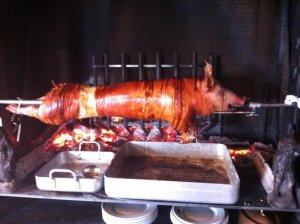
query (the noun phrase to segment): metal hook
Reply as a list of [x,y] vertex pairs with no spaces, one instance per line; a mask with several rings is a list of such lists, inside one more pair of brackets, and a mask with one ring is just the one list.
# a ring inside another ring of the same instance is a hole
[[[18,143],[20,139],[21,129],[21,119],[20,122],[18,125],[18,128],[16,140]],[[19,110],[21,106],[21,100],[20,103],[18,104],[17,111],[17,115],[19,112]]]

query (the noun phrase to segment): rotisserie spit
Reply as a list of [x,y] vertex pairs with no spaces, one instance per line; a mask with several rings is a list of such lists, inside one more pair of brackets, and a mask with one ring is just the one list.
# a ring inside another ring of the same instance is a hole
[[60,84],[56,85],[44,96],[37,100],[42,101],[41,105],[33,105],[20,107],[19,105],[8,105],[7,109],[13,113],[27,115],[38,119],[49,124],[59,125],[73,119],[77,119],[100,116],[117,116],[136,119],[167,120],[177,131],[186,132],[191,122],[193,115],[197,114],[204,115],[208,115],[214,112],[223,111],[232,111],[231,105],[245,105],[245,98],[239,97],[231,91],[225,88],[217,81],[212,77],[212,66],[206,62],[205,71],[205,76],[203,80],[192,78],[171,78],[159,80],[145,81],[135,81],[127,82],[110,86],[102,86],[92,87],[81,84]]

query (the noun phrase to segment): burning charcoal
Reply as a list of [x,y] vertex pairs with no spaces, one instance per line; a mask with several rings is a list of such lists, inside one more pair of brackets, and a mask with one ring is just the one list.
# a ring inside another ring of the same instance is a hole
[[140,141],[145,141],[146,139],[146,134],[143,129],[139,126],[138,127],[137,126],[133,132],[132,137],[134,138],[131,140]]
[[194,127],[190,127],[187,132],[184,133],[178,136],[178,142],[181,143],[190,143],[195,141],[197,137],[197,129]]
[[170,126],[166,126],[162,128],[162,131],[164,135],[164,141],[167,142],[174,142],[176,141],[177,133],[175,129],[174,129]]
[[112,129],[115,133],[117,133],[118,136],[122,138],[129,139],[130,135],[131,135],[127,129],[123,126],[113,126]]
[[293,197],[294,192],[295,182],[293,168],[293,162],[295,158],[294,154],[297,149],[298,151],[298,147],[294,139],[289,138],[285,138],[280,140],[278,144],[278,149],[274,156],[273,163],[274,182],[273,186],[273,190],[268,196],[268,201],[271,206],[276,208],[285,209],[292,209],[296,208],[296,202],[294,196]]
[[153,126],[155,127],[152,127],[147,137],[147,141],[161,141],[162,139],[162,135],[161,131],[157,128],[159,127]]

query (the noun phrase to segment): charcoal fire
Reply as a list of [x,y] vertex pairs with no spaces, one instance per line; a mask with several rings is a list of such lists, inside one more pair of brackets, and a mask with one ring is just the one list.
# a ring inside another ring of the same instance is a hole
[[234,161],[238,158],[237,157],[246,155],[250,155],[254,153],[254,149],[252,148],[248,148],[250,149],[229,149],[229,153],[231,157]]
[[[53,151],[73,150],[78,147],[79,143],[82,141],[95,141],[101,143],[105,150],[114,150],[115,147],[118,147],[122,144],[127,141],[141,141],[164,142],[173,142],[188,143],[193,141],[196,139],[195,132],[188,132],[180,135],[177,131],[170,126],[166,125],[160,128],[155,125],[146,123],[144,128],[143,128],[135,122],[132,122],[135,124],[128,127],[118,124],[116,124],[124,119],[122,118],[112,118],[115,125],[114,125],[109,128],[101,126],[97,126],[89,125],[79,121],[71,125],[66,124],[61,126],[52,136],[45,144],[44,150],[49,151]],[[92,148],[88,148],[85,150],[93,150]]]

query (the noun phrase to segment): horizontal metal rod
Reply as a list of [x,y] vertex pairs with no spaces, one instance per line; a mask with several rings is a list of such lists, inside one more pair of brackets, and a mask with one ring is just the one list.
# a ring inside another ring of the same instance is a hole
[[290,107],[295,105],[291,105],[282,103],[249,103],[248,107],[253,108],[271,107]]
[[20,105],[18,104],[23,105],[39,105],[43,103],[43,101],[39,100],[0,100],[0,104],[13,104]]
[[[171,64],[161,64],[160,67],[163,68],[172,68],[176,67],[183,68],[191,68],[194,66],[190,64],[175,65]],[[117,64],[111,64],[107,65],[93,65],[90,67],[95,68],[103,68],[107,66],[107,67],[112,68],[120,68],[124,66],[125,65]],[[125,67],[128,68],[138,68],[141,66],[138,64],[126,64]],[[142,67],[147,68],[155,68],[158,66],[155,64],[143,64]],[[203,64],[199,64],[195,66],[198,67],[202,67],[205,65]]]
[[251,111],[226,111],[222,112],[213,112],[216,114],[252,114],[255,112]]

